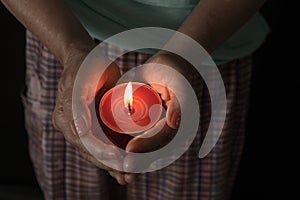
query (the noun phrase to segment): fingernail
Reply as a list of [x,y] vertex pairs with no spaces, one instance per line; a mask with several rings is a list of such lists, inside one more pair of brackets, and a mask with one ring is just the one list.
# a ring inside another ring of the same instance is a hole
[[129,183],[129,184],[134,182],[136,177],[136,175],[134,174],[125,174],[124,177],[126,182]]
[[85,135],[87,134],[89,130],[87,125],[83,117],[81,116],[76,118],[75,117],[74,122],[75,126],[78,134],[80,137]]
[[178,128],[180,123],[180,116],[178,112],[176,110],[171,116],[171,124],[174,126],[170,128]]

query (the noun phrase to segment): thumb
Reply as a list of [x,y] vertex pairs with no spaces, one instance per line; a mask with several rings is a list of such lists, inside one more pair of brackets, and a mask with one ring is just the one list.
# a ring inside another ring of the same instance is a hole
[[170,134],[166,134],[167,127],[165,124],[165,119],[161,119],[154,127],[148,130],[144,133],[140,135],[135,137],[127,143],[126,150],[128,152],[143,153],[147,152],[154,151],[162,146],[166,143],[168,142],[168,135]]
[[[162,119],[157,125],[143,134],[134,138],[130,141],[126,147],[126,150],[128,153],[124,160],[123,167],[124,171],[132,173],[138,173],[146,171],[150,166],[157,158],[154,154],[150,154],[145,157],[142,153],[146,153],[155,151],[163,147],[167,144],[173,139],[176,134],[176,130],[172,129],[164,123],[165,119]],[[162,157],[166,155],[161,154]],[[138,153],[140,154],[133,154]]]

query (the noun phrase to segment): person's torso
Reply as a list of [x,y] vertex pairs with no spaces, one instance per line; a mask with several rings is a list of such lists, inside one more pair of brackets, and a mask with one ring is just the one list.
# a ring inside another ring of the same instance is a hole
[[[73,12],[92,36],[100,40],[104,40],[109,37],[126,30],[142,27],[159,27],[177,30],[179,27],[189,15],[195,6],[198,4],[199,0],[112,0],[64,0]],[[249,55],[259,47],[264,40],[269,31],[269,29],[265,21],[261,15],[257,13],[247,23],[211,55],[218,65],[218,63],[223,63],[240,57]],[[126,46],[119,46],[122,48],[126,48]]]

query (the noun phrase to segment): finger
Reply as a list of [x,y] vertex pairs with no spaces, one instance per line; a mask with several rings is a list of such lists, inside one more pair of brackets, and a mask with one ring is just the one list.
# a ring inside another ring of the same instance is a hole
[[[91,104],[94,99],[96,94],[95,91],[102,90],[100,91],[104,92],[109,89],[116,83],[118,79],[117,79],[120,75],[120,71],[118,67],[113,62],[105,72],[103,77],[101,79],[97,84],[95,80],[99,80],[94,78],[91,80],[80,81],[82,82],[79,87],[77,87],[72,92],[69,90],[65,92],[64,103],[64,109],[67,113],[67,118],[70,120],[74,119],[75,126],[77,130],[79,136],[82,136],[88,133],[89,129],[90,131],[92,126],[91,112],[89,108],[89,104]],[[97,90],[95,90],[95,86],[97,86]],[[105,81],[102,80],[104,76]]]
[[[79,137],[77,137],[73,134],[71,129],[69,127],[68,129],[68,124],[66,124],[65,119],[62,115],[57,114],[56,117],[53,118],[56,125],[62,132],[63,133],[66,140],[68,142],[78,150],[82,158],[96,165],[96,166],[105,170],[110,170],[112,169],[108,167],[100,162],[88,153],[87,151],[82,145],[80,141]],[[104,152],[103,154],[103,158],[110,159],[110,157],[107,158],[106,154]]]
[[58,104],[57,103],[52,114],[52,124],[56,130],[62,131],[61,130],[61,123],[60,119],[61,119],[63,115],[62,106]]
[[[137,155],[131,153],[127,153],[129,154],[124,158],[123,170],[128,173],[133,174],[138,173],[147,172],[152,163],[158,158],[156,158],[152,155],[151,154],[146,157],[141,157],[143,156],[139,154]],[[128,178],[128,182],[134,181],[136,177],[135,175],[128,175],[128,176],[126,179]]]
[[[70,124],[67,123],[62,111],[55,111],[54,114],[53,120],[56,127],[63,133],[66,140],[73,146],[77,148],[83,158],[88,161],[103,169],[107,169],[105,170],[111,169],[99,161],[99,159],[104,160],[113,160],[113,158],[117,159],[121,159],[120,158],[116,158],[115,153],[108,150],[108,149],[105,145],[101,143],[101,144],[97,143],[97,153],[93,153],[98,155],[98,159],[89,154],[81,142],[80,138],[76,135],[74,134],[72,129],[70,128]],[[116,163],[116,168],[121,165],[120,163]],[[94,140],[98,140],[95,137]],[[59,108],[59,106],[56,107]]]
[[165,118],[164,118],[160,120],[153,126],[153,127],[146,131],[142,134],[138,136],[135,137],[135,139],[142,138],[148,138],[153,136],[161,131],[164,127],[166,123]]
[[[119,155],[117,151],[116,151],[112,148],[104,147],[104,144],[100,143],[98,143],[96,153],[86,149],[89,149],[89,145],[85,144],[85,147],[80,141],[80,140],[76,143],[76,147],[80,154],[82,158],[86,160],[100,168],[106,170],[111,170],[115,169],[117,170],[121,169],[121,161],[124,159],[117,156],[118,155]],[[110,163],[109,165],[106,163]]]
[[130,183],[128,184],[132,183],[138,178],[139,174],[135,173],[126,173],[124,176],[126,183]]
[[80,156],[85,160],[91,163],[104,170],[107,170],[108,171],[113,169],[103,164],[97,160],[92,156],[85,152],[80,152]]
[[88,134],[80,138],[85,147],[88,151],[95,159],[109,167],[114,169],[120,171],[123,169],[123,157],[122,155],[115,146],[109,145],[106,144],[101,141],[92,134]]
[[[78,135],[74,129],[78,129],[77,127],[72,129],[72,127],[75,127],[75,121],[68,123],[67,119],[64,114],[66,114],[62,108],[61,103],[58,103],[53,114],[53,122],[59,131],[60,130],[64,135],[65,139],[79,151],[83,158],[101,168],[107,170],[112,168],[106,166],[107,165],[119,170],[122,169],[122,162],[121,164],[122,159],[119,153],[116,149],[110,148],[105,144],[94,137],[90,130],[88,133],[87,133],[80,137]],[[107,163],[101,163],[105,161]]]
[[74,99],[73,108],[74,115],[73,116],[74,123],[79,137],[81,137],[87,134],[91,130],[92,122],[91,117],[91,113],[89,109],[87,104],[82,100],[78,100]]
[[74,95],[72,90],[66,90],[68,91],[64,91],[63,99],[61,103],[63,107],[63,112],[65,116],[66,119],[69,123],[74,122],[75,127],[77,132],[79,136],[82,136],[88,133],[91,128],[91,114],[88,105],[87,98],[87,92],[83,92],[76,90],[74,90]]
[[78,147],[80,146],[80,142],[78,136],[77,138],[75,134],[71,127],[72,125],[65,120],[65,117],[60,105],[58,104],[57,104],[53,113],[52,118],[52,122],[54,127],[62,133],[67,141],[73,145],[73,146]]
[[156,83],[152,83],[151,86],[160,94],[161,98],[164,102],[166,102],[170,100],[170,94],[167,87]]
[[[61,123],[59,119],[63,117],[63,113],[62,98],[62,94],[60,90],[60,88],[57,92],[57,94],[55,106],[54,110],[52,114],[52,123],[54,127],[58,130],[61,130],[62,126],[61,128],[60,124]],[[58,87],[61,88],[61,86]]]
[[88,107],[89,93],[89,84],[81,83],[79,87],[73,88],[75,81],[76,72],[71,70],[64,71],[61,79],[59,83],[58,88],[56,103],[56,108],[58,104],[61,109],[67,123],[71,123],[74,122],[76,131],[79,135],[83,135],[87,133],[90,129],[91,125],[91,117],[90,112]]
[[126,185],[126,183],[125,179],[124,174],[121,173],[116,171],[109,171],[109,173],[112,177],[116,179],[117,182],[121,185]]
[[[161,148],[170,142],[176,134],[177,130],[171,128],[166,124],[165,123],[163,127],[158,133],[155,127],[147,132],[147,134],[152,134],[153,136],[152,137],[144,138],[140,136],[136,137],[130,141],[126,147],[126,151],[130,153],[124,158],[123,170],[127,172],[142,172],[148,169],[152,162],[154,162],[156,158],[151,156],[152,154],[148,156],[147,155],[147,159],[145,159],[139,155],[136,155],[129,152],[140,153],[144,153],[153,151],[157,150]],[[156,134],[152,133],[156,131]]]
[[126,147],[126,151],[130,152],[141,153],[149,152],[154,151],[164,146],[172,140],[175,135],[177,131],[177,130],[170,128],[165,122],[164,124],[165,119],[161,119],[158,124],[149,130],[145,132],[145,133],[130,140]]
[[166,116],[166,121],[169,127],[173,128],[174,129],[178,129],[180,122],[180,105],[176,97],[173,92],[169,90],[166,86],[164,86],[157,84],[152,84],[152,85],[159,94],[160,94],[163,101],[167,109]]
[[[73,120],[69,121],[70,120],[66,120],[66,112],[64,109],[63,104],[64,106],[63,88],[61,81],[59,84],[56,101],[55,108],[52,115],[52,123],[55,128],[61,132],[64,133],[65,138],[71,143],[74,143],[72,142],[73,138],[78,134],[75,132],[74,131],[74,125]],[[73,131],[72,129],[73,127]]]
[[[79,137],[75,137],[69,138],[68,136],[73,134],[68,134],[69,130],[64,129],[66,130],[63,130],[65,134],[64,135],[66,139],[70,144],[74,146],[83,158],[84,159],[95,165],[100,168],[106,170],[111,170],[112,168],[102,163],[101,161],[112,163],[109,165],[112,166],[114,170],[115,169],[120,169],[121,163],[121,158],[116,156],[116,151],[109,149],[102,144],[98,143],[96,154],[95,151],[92,155],[85,147],[89,146],[87,144],[83,145]],[[93,156],[97,154],[97,157]],[[92,135],[91,133],[88,135]],[[88,137],[87,135],[84,137]]]
[[170,100],[167,102],[166,103],[167,108],[166,115],[166,122],[169,127],[174,129],[178,129],[180,122],[180,106],[178,101],[174,94],[171,93],[170,96]]

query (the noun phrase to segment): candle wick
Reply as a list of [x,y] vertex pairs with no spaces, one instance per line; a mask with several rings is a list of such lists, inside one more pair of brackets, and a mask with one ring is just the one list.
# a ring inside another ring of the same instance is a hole
[[132,109],[130,103],[128,103],[128,112],[129,110],[128,115],[132,115],[131,114]]

